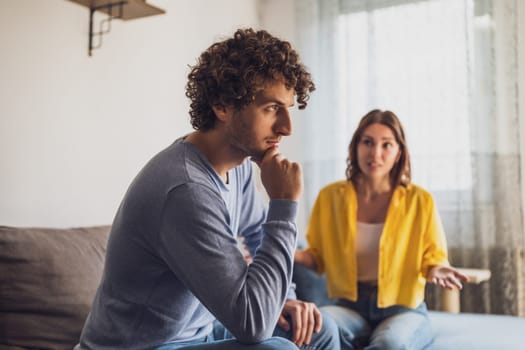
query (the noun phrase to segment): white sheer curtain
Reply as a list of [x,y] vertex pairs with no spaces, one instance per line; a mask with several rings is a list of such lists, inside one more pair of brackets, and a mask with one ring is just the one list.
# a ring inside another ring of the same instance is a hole
[[[305,211],[309,211],[319,189],[329,182],[343,178],[349,140],[360,117],[373,108],[392,110],[399,116],[405,127],[412,159],[413,181],[433,193],[443,219],[454,265],[492,269],[493,277],[489,282],[478,286],[467,286],[462,295],[462,309],[466,311],[525,315],[525,261],[520,178],[517,87],[517,0],[295,0],[298,47],[304,60],[313,73],[318,89],[312,98],[311,105],[304,113],[307,121],[297,124],[304,138]],[[430,290],[428,296],[431,306],[438,307],[437,290]]]

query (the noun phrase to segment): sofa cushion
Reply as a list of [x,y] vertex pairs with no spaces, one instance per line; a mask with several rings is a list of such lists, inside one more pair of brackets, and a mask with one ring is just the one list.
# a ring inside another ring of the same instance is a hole
[[452,349],[457,350],[506,350],[525,349],[524,343],[525,339],[523,333],[525,329],[525,318],[500,315],[467,313],[453,314],[443,312],[431,311],[429,315],[435,334],[435,340],[427,350],[448,350]]
[[0,226],[0,330],[0,344],[25,348],[62,349],[71,349],[78,341],[82,327],[88,313],[102,273],[107,240],[109,232],[109,226],[63,229],[35,228],[20,228]]

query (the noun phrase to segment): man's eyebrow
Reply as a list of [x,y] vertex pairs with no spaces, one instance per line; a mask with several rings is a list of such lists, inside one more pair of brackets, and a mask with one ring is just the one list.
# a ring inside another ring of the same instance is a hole
[[262,98],[262,104],[274,103],[279,105],[282,106],[293,107],[295,104],[293,101],[291,105],[288,105],[284,102],[286,101],[282,101],[276,98],[270,97],[266,98]]

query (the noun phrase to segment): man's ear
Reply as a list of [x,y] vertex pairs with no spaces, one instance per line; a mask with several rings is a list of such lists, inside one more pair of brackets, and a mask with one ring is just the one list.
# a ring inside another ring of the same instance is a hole
[[222,121],[223,122],[228,121],[231,115],[230,108],[224,107],[226,106],[220,105],[219,104],[217,105],[212,106],[212,109],[216,116],[218,120]]

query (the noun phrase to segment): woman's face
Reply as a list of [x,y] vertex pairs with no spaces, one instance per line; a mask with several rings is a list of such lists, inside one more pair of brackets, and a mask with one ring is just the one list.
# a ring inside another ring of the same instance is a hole
[[400,157],[400,147],[396,140],[393,132],[388,126],[378,123],[374,123],[365,128],[362,134],[359,142],[357,146],[357,155],[358,165],[365,178],[370,179],[381,180],[388,179],[390,172]]

